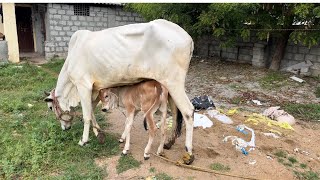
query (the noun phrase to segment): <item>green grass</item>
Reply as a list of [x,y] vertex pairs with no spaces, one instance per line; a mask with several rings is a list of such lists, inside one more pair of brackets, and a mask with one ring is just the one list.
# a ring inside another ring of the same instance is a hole
[[[55,118],[53,112],[47,112],[47,106],[43,100],[45,98],[43,91],[52,89],[56,83],[56,77],[49,74],[41,68],[27,64],[21,64],[22,68],[17,68],[15,64],[6,64],[0,66],[0,123],[1,134],[0,139],[0,179],[34,179],[40,177],[44,179],[101,179],[107,175],[104,169],[99,167],[94,163],[94,159],[100,157],[113,155],[119,153],[119,146],[116,137],[107,133],[106,144],[100,145],[91,130],[89,143],[86,147],[81,147],[77,144],[82,135],[83,128],[83,124],[78,118],[74,119],[74,124],[69,131],[62,131],[60,124]],[[58,72],[62,65],[62,61],[49,63],[44,67]],[[104,127],[104,119],[99,116],[100,124]],[[27,105],[32,103],[33,107]]]
[[306,169],[307,167],[307,165],[302,163],[301,162],[300,166],[302,169]]
[[320,120],[320,104],[294,104],[290,103],[292,104],[286,104],[283,106],[284,110],[295,117],[305,121],[314,121],[319,122]]
[[265,76],[258,80],[258,81],[261,86],[262,87],[267,89],[271,89],[278,88],[287,84],[288,80],[288,75],[285,74],[281,72],[275,71],[269,71]]
[[150,173],[155,173],[156,171],[157,170],[153,167],[152,166],[149,170]]
[[212,170],[221,171],[230,171],[230,167],[226,165],[224,165],[220,163],[214,163],[210,165],[210,167]]
[[312,171],[302,172],[294,171],[294,173],[298,179],[305,180],[318,180],[320,179],[319,175],[320,174]]
[[118,175],[119,174],[125,171],[130,169],[139,167],[141,163],[135,159],[130,155],[123,155],[125,156],[121,156],[118,161],[118,165],[116,167]]
[[293,164],[297,163],[299,161],[294,157],[288,157],[289,162]]
[[287,153],[285,151],[279,150],[278,151],[274,153],[274,155],[280,158],[286,158],[287,157]]
[[173,180],[173,177],[172,177],[165,173],[159,173],[155,175],[155,179],[158,180]]

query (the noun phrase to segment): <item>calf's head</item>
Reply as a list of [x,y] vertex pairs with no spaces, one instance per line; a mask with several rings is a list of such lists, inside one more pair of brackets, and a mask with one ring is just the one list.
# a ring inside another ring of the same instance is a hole
[[116,94],[112,92],[111,91],[112,88],[107,88],[109,89],[103,89],[99,91],[99,97],[102,103],[102,110],[103,112],[107,112],[107,111],[115,108],[117,104],[117,99],[118,99]]

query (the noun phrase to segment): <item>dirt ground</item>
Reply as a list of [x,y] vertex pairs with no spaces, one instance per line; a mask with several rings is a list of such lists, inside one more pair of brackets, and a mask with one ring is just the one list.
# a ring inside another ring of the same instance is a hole
[[[300,168],[298,164],[306,164],[308,169],[318,173],[320,169],[320,149],[318,146],[320,130],[320,123],[312,123],[299,120],[294,126],[294,131],[278,129],[282,134],[279,139],[267,137],[262,133],[267,132],[270,128],[263,124],[255,125],[244,122],[252,112],[260,113],[268,107],[278,105],[284,102],[299,103],[319,103],[320,99],[315,97],[314,93],[316,82],[313,78],[304,78],[307,82],[300,84],[288,79],[280,88],[274,89],[262,88],[257,81],[267,74],[267,70],[254,68],[249,65],[229,63],[216,61],[212,59],[193,59],[187,77],[186,86],[186,90],[190,99],[199,95],[210,95],[213,99],[217,108],[221,108],[227,110],[233,107],[239,107],[240,112],[230,117],[235,122],[231,125],[223,124],[212,118],[214,125],[210,128],[203,129],[199,128],[194,128],[193,145],[193,151],[195,156],[195,160],[192,165],[208,169],[212,163],[220,163],[230,167],[230,171],[224,173],[262,179],[295,179],[294,171],[307,171]],[[225,176],[217,175],[210,173],[192,170],[179,167],[153,156],[148,160],[143,160],[143,150],[147,144],[148,136],[142,125],[142,117],[140,112],[135,120],[131,135],[131,147],[130,152],[134,158],[141,162],[140,168],[132,169],[119,174],[116,173],[116,167],[119,156],[115,156],[111,158],[104,158],[96,159],[96,163],[100,166],[106,166],[108,174],[107,179],[142,179],[160,173],[165,173],[176,179],[238,179]],[[225,143],[222,141],[224,137],[230,135],[237,136],[249,141],[251,136],[240,133],[234,128],[240,124],[245,124],[255,130],[256,138],[256,149],[252,151],[246,156],[236,150],[230,141]],[[120,135],[124,128],[125,117],[120,111],[116,110],[106,116],[111,125],[107,130]],[[185,139],[185,131],[175,144],[170,150],[165,150],[165,154],[172,160],[178,160],[185,151],[184,145]],[[291,167],[278,162],[278,157],[273,154],[280,150],[286,152],[289,157],[294,157],[298,162]],[[159,144],[160,137],[158,132],[152,147],[152,152],[155,153]],[[248,101],[238,105],[232,103],[236,97],[243,97]],[[258,106],[250,101],[254,99],[260,100],[263,105]],[[149,172],[149,168],[155,168],[156,173]],[[255,164],[248,163],[256,160]]]

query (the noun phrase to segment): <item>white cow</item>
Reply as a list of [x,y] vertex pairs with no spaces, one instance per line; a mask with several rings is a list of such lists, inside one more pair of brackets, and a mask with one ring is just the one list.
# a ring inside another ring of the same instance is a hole
[[[79,30],[73,34],[69,43],[69,50],[67,58],[60,72],[55,90],[48,96],[46,100],[52,102],[48,106],[56,105],[54,109],[57,113],[56,114],[60,119],[62,128],[67,130],[70,126],[69,118],[63,119],[72,106],[76,106],[80,101],[82,106],[84,125],[83,135],[78,144],[83,145],[88,142],[90,123],[91,120],[95,128],[100,128],[97,124],[93,113],[93,109],[99,101],[97,92],[101,89],[131,84],[139,82],[145,79],[153,79],[159,82],[167,88],[171,97],[178,108],[181,112],[186,124],[186,149],[191,158],[187,164],[191,163],[195,157],[192,154],[193,120],[193,113],[194,109],[185,92],[185,80],[194,47],[193,40],[187,32],[177,25],[171,22],[160,19],[147,23],[133,24],[117,27],[95,32],[84,30]],[[97,129],[94,128],[95,135],[98,134]]]

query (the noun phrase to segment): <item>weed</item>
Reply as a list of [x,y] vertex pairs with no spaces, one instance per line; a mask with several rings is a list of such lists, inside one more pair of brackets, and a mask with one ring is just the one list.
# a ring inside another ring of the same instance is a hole
[[152,166],[149,170],[150,173],[155,173],[156,171],[157,170],[153,167]]
[[173,177],[170,176],[165,173],[159,173],[155,175],[155,179],[158,180],[173,180]]
[[293,165],[294,164],[298,162],[296,158],[294,157],[288,157],[289,163],[290,161]]
[[311,121],[319,121],[320,119],[320,104],[295,104],[289,103],[291,104],[286,104],[283,106],[284,110],[295,117],[302,119],[300,120]]
[[232,98],[230,103],[238,105],[242,103],[243,99],[243,98],[239,96],[235,96],[237,97]]
[[319,180],[319,178],[320,178],[318,173],[312,171],[302,172],[294,171],[294,174],[298,177],[296,178],[303,180],[301,179],[306,180]]
[[287,157],[287,153],[285,151],[279,150],[275,153],[274,154],[274,155],[280,158],[286,158]]
[[307,165],[302,163],[301,162],[300,167],[303,169],[307,168]]
[[119,174],[127,170],[134,168],[139,167],[141,163],[135,159],[130,155],[124,155],[126,156],[121,156],[119,159],[117,167],[116,165],[117,173]]
[[210,165],[210,167],[212,170],[221,171],[230,171],[230,167],[226,165],[224,165],[220,163],[214,163]]
[[259,84],[264,88],[269,89],[278,88],[286,84],[288,76],[287,75],[277,71],[269,71],[266,76],[262,77],[259,81]]
[[284,164],[284,159],[282,158],[278,158],[278,162],[282,164]]

